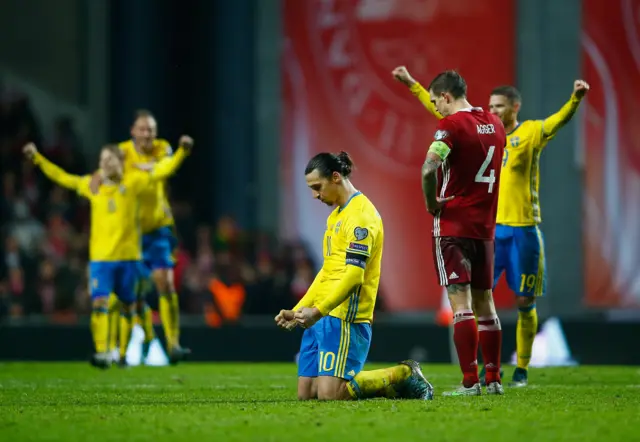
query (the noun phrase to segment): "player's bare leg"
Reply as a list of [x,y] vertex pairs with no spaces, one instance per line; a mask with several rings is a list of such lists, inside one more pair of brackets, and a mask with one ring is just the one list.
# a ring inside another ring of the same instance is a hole
[[169,268],[163,269],[155,269],[152,274],[152,278],[157,289],[160,298],[159,301],[160,314],[162,321],[166,339],[170,362],[175,364],[184,359],[187,355],[191,353],[190,349],[184,348],[180,345],[179,336],[179,307],[178,296],[175,289],[173,269]]
[[457,389],[453,391],[442,393],[446,396],[474,396],[481,395],[482,390],[479,382],[477,361],[478,343],[478,330],[472,305],[472,298],[470,284],[452,284],[447,286],[448,295],[454,317],[454,340],[463,377],[462,385]]
[[324,401],[329,400],[351,400],[352,398],[347,387],[347,381],[341,378],[329,376],[319,376],[317,382],[317,398]]
[[500,370],[502,335],[501,325],[495,309],[491,290],[471,289],[473,309],[477,316],[477,321],[479,341],[483,357],[485,370],[485,380],[487,388],[487,394],[503,394]]
[[307,377],[299,376],[298,379],[298,387],[297,392],[298,400],[303,401],[317,399],[318,397],[318,391],[317,378],[313,377]]
[[523,387],[528,385],[528,367],[531,357],[533,345],[537,330],[538,324],[538,319],[535,307],[535,296],[516,296],[516,301],[518,308],[517,337],[516,342],[517,366],[513,374],[512,380],[508,385],[512,387]]

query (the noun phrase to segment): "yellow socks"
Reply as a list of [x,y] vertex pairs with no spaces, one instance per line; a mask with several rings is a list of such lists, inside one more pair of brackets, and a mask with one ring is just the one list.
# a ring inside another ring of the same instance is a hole
[[115,294],[111,293],[109,297],[108,314],[108,351],[113,351],[117,347],[118,341],[120,311],[121,309],[121,303]]
[[91,317],[91,330],[96,353],[103,353],[107,351],[107,344],[109,328],[108,317],[108,311],[107,307],[93,307]]
[[531,357],[533,344],[537,332],[538,322],[537,310],[534,305],[524,308],[520,308],[518,312],[517,331],[517,368],[528,369]]
[[133,325],[133,314],[130,312],[122,312],[120,316],[120,332],[119,336],[120,346],[120,357],[123,358],[125,357],[129,342],[131,337]]
[[172,336],[174,343],[176,346],[180,344],[180,327],[179,329],[180,321],[180,313],[179,298],[177,293],[175,291],[170,295],[172,323],[171,321],[172,331]]
[[357,399],[361,399],[377,397],[382,397],[393,398],[397,396],[394,386],[404,381],[411,376],[411,368],[405,365],[398,365],[393,367],[383,369],[368,371],[362,371],[355,376],[347,385],[348,390],[352,398]]
[[177,293],[173,291],[173,293],[160,296],[159,303],[159,309],[168,349],[170,349],[179,345],[179,299]]
[[166,341],[167,347],[169,349],[173,348],[175,344],[173,333],[173,326],[172,321],[173,319],[171,301],[171,295],[167,294],[163,294],[159,296],[159,311],[161,319]]

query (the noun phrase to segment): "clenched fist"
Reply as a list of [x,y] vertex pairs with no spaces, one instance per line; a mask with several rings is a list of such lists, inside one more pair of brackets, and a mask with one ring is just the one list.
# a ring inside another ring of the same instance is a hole
[[582,99],[589,90],[590,88],[589,84],[586,81],[579,79],[574,82],[574,88],[573,93],[577,98]]
[[179,147],[189,150],[193,147],[194,143],[194,139],[187,135],[182,135],[179,140]]
[[415,79],[411,76],[409,72],[405,66],[397,66],[392,72],[393,77],[398,81],[409,87],[416,83]]

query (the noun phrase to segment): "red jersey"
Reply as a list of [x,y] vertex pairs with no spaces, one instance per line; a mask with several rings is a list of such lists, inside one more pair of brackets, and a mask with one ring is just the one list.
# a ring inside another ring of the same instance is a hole
[[451,150],[438,171],[438,196],[442,198],[454,195],[456,197],[445,204],[443,208],[434,218],[433,237],[449,236],[482,239],[494,239],[496,222],[500,172],[506,138],[506,134],[502,123],[499,118],[478,107],[461,110],[440,120],[433,139],[446,143]]

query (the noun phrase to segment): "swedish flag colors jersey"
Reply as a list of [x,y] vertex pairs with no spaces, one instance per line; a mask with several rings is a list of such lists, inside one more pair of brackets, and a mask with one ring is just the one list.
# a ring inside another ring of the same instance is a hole
[[125,174],[119,183],[109,182],[103,183],[95,195],[90,189],[91,176],[79,176],[69,174],[38,153],[34,157],[34,162],[49,179],[62,186],[75,191],[90,201],[91,207],[91,218],[89,252],[91,261],[137,261],[141,259],[141,235],[139,217],[139,195],[156,181],[168,178],[179,166],[187,155],[181,148],[174,157],[160,163],[151,172],[131,171]]
[[507,135],[507,143],[503,156],[499,197],[498,201],[497,224],[512,226],[532,226],[541,223],[539,195],[540,167],[540,156],[548,141],[553,138],[544,134],[542,120],[528,120],[518,124],[514,130]]
[[351,323],[366,322],[372,322],[374,308],[380,280],[384,233],[382,220],[373,203],[365,196],[358,191],[342,208],[336,208],[328,217],[323,247],[324,261],[322,269],[322,279],[316,295],[316,304],[329,295],[326,291],[335,286],[335,282],[341,279],[347,266],[352,265],[364,268],[364,282],[341,304],[330,312],[329,315]]
[[[172,214],[166,193],[166,186],[164,180],[158,180],[151,185],[144,189],[140,195],[140,220],[142,233],[145,234],[166,226],[172,226],[174,222]],[[153,145],[153,149],[150,155],[138,151],[135,146],[133,140],[130,140],[119,143],[120,148],[124,154],[125,160],[124,174],[131,170],[137,170],[137,165],[150,166],[158,162],[164,158],[172,156],[173,152],[170,143],[163,139],[155,139]]]

